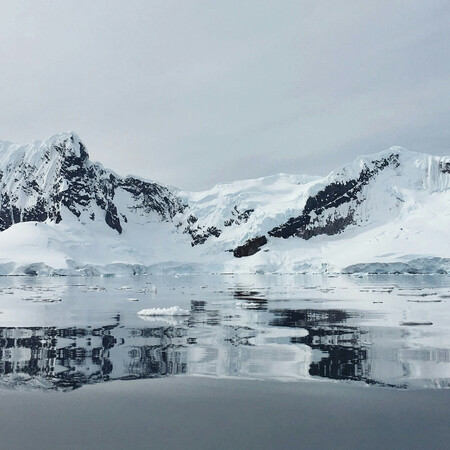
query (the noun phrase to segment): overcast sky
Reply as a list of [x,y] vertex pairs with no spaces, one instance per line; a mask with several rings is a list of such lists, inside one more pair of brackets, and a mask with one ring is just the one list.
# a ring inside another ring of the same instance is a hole
[[450,154],[450,2],[433,0],[383,1],[283,1],[105,0],[43,1],[2,0],[0,4],[0,139],[23,143],[44,139],[53,134],[71,130],[80,134],[92,158],[123,175],[131,173],[187,189],[204,189],[218,182],[268,175],[279,172],[323,174],[359,155],[396,145],[436,154]]

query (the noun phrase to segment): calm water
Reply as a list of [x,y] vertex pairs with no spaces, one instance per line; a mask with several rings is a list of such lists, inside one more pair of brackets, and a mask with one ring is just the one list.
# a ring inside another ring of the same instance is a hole
[[[102,383],[111,380],[196,375],[226,378],[233,377],[272,380],[302,381],[307,379],[336,380],[399,388],[441,388],[450,386],[450,276],[406,276],[346,277],[271,275],[249,276],[218,275],[214,276],[164,276],[100,278],[44,278],[4,277],[0,279],[0,388],[7,389],[71,390],[87,384]],[[140,309],[175,305],[191,311],[188,317],[141,317],[136,314]]]

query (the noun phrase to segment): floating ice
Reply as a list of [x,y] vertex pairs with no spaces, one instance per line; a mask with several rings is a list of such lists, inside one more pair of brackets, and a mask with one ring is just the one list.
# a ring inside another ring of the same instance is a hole
[[172,306],[174,307],[162,308],[154,308],[144,309],[138,312],[137,315],[148,316],[187,316],[191,313],[187,310],[182,309],[178,306]]
[[28,301],[36,303],[57,303],[62,301],[62,299],[58,297],[54,298],[43,298],[39,296],[34,296],[36,297],[26,297],[21,300],[26,301]]

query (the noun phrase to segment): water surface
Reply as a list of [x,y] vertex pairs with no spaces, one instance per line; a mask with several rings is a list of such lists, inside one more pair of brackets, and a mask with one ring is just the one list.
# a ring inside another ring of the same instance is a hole
[[[334,380],[404,389],[411,388],[441,388],[450,386],[450,280],[448,276],[375,276],[371,277],[286,275],[261,275],[255,276],[212,275],[208,276],[151,276],[100,278],[76,278],[4,277],[0,279],[0,387],[67,391],[84,385],[116,380],[194,375],[224,378],[239,378],[277,381]],[[189,310],[189,317],[142,317],[137,314],[140,309],[175,306]]]

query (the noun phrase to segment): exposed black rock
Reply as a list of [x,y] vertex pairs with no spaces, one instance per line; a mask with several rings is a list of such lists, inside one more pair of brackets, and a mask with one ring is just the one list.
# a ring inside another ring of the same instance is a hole
[[[341,232],[349,225],[353,223],[354,211],[357,205],[365,200],[360,194],[363,187],[367,185],[379,172],[389,166],[399,167],[399,154],[393,154],[388,157],[372,162],[373,166],[371,169],[366,165],[360,173],[358,178],[340,182],[334,182],[329,184],[315,195],[308,198],[301,215],[296,217],[290,218],[286,223],[274,228],[268,232],[269,236],[287,238],[293,236],[309,239],[315,236],[323,234],[330,235],[334,235]],[[343,217],[335,215],[326,217],[331,208],[335,208],[344,204],[350,204],[355,206],[349,208],[347,215]]]
[[190,215],[187,220],[187,221],[189,224],[193,224],[197,222],[198,220],[198,218],[192,215]]
[[250,216],[254,211],[254,209],[249,209],[242,211],[242,212],[238,210],[236,204],[231,212],[231,213],[233,217],[224,221],[224,227],[228,227],[234,224],[239,225],[242,223],[246,223],[248,220]]
[[192,247],[200,244],[204,244],[210,236],[218,237],[221,235],[222,231],[216,227],[212,226],[205,228],[198,224],[198,218],[192,215],[190,215],[187,220],[188,224],[183,231],[185,233],[190,235],[192,239],[191,245]]
[[120,235],[122,232],[122,227],[117,213],[117,209],[115,205],[111,203],[109,203],[106,212],[105,220],[106,222],[111,228],[116,230]]
[[187,206],[183,204],[181,200],[172,193],[165,187],[155,183],[143,181],[133,177],[127,177],[127,178],[117,180],[117,186],[130,193],[131,193],[134,199],[140,202],[134,209],[142,210],[145,213],[156,212],[163,218],[166,220],[170,220],[178,213],[183,212]]
[[207,228],[207,232],[208,232],[210,236],[219,237],[221,233],[221,230],[217,229],[216,227],[212,226]]
[[439,168],[442,173],[450,174],[450,162],[445,162],[441,161],[439,165]]
[[266,236],[260,236],[248,240],[242,245],[235,248],[233,252],[233,255],[238,258],[250,256],[260,251],[260,248],[266,244],[267,244],[267,240]]

